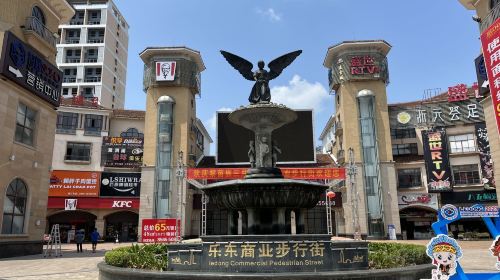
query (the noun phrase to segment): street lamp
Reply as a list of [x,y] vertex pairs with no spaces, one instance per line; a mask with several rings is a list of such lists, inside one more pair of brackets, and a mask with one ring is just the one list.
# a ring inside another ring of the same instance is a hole
[[177,163],[176,174],[178,186],[177,199],[178,206],[177,213],[177,238],[178,242],[180,242],[182,238],[181,237],[181,227],[183,219],[182,218],[182,212],[183,186],[184,173],[183,156],[183,151],[179,151],[178,154]]
[[349,159],[347,167],[347,172],[350,181],[352,214],[353,229],[354,233],[353,232],[353,237],[357,240],[361,238],[360,233],[359,223],[358,210],[357,196],[358,196],[356,188],[356,183],[357,167],[355,163],[354,155],[354,151],[352,147],[348,149],[348,153]]

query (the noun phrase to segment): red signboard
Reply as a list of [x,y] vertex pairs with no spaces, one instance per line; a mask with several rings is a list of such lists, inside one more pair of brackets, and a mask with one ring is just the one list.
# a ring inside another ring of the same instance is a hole
[[[345,169],[341,168],[281,168],[283,176],[288,179],[307,179],[311,180],[324,179],[345,179]],[[247,168],[189,168],[187,175],[188,179],[213,179],[217,180],[234,179],[241,179],[246,175]]]
[[491,95],[492,103],[494,107],[494,112],[496,120],[498,131],[500,135],[500,17],[489,27],[481,34],[482,51],[484,56],[485,66],[490,87],[489,86]]
[[464,84],[459,84],[457,85],[452,87],[448,87],[448,102],[452,102],[461,101],[469,99],[468,94],[468,90],[466,85]]
[[78,171],[55,170],[51,173],[49,190],[48,197],[99,197],[100,176],[100,172]]
[[177,219],[173,218],[166,219],[142,219],[142,243],[169,243],[177,241]]
[[373,74],[380,73],[380,69],[375,63],[374,57],[367,55],[363,56],[355,56],[351,57],[350,66],[351,74],[354,75],[358,75]]
[[[138,198],[76,198],[76,210],[81,209],[139,209],[140,202]],[[47,208],[52,209],[65,209],[65,202],[66,198],[62,197],[49,197],[48,202]]]

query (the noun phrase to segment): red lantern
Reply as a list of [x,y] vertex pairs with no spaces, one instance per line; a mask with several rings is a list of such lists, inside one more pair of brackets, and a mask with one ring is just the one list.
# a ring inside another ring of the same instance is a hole
[[331,200],[336,196],[335,192],[331,191],[328,191],[326,195],[327,195],[327,197]]

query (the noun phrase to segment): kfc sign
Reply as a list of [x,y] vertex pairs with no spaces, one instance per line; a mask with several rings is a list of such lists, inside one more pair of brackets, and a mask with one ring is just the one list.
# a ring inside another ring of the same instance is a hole
[[168,61],[166,62],[156,62],[156,81],[173,81],[175,77],[176,63],[175,61]]
[[132,201],[126,201],[118,200],[114,200],[113,203],[112,208],[132,208]]

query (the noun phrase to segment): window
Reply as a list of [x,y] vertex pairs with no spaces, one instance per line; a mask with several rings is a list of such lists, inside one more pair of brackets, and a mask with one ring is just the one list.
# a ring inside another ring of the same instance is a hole
[[69,94],[68,90],[70,89],[66,88],[63,88],[63,93],[62,94],[66,96]]
[[456,185],[479,184],[480,182],[480,178],[478,169],[478,165],[474,164],[470,165],[464,165],[452,166],[452,170],[454,183]]
[[25,105],[20,103],[18,107],[16,123],[15,141],[32,146],[33,146],[35,127],[36,112]]
[[38,6],[34,6],[32,9],[32,17],[33,17],[39,20],[41,23],[45,25],[45,17],[43,12]]
[[101,115],[86,114],[85,117],[85,127],[84,127],[86,132],[89,131],[95,131],[99,132],[102,130],[103,116]]
[[72,130],[76,130],[77,126],[78,115],[77,113],[65,112],[58,112],[57,119],[57,129]]
[[120,134],[121,137],[136,137],[143,138],[144,136],[144,134],[139,132],[136,128],[130,128]]
[[449,136],[449,141],[452,154],[453,153],[473,152],[476,150],[475,145],[474,137],[472,133],[469,134],[457,135],[455,135]]
[[395,129],[391,128],[391,138],[396,139],[415,138],[416,138],[416,133],[414,128],[399,129]]
[[394,144],[392,145],[392,149],[393,155],[397,156],[398,155],[417,155],[418,153],[417,144],[415,143],[408,143],[406,144]]
[[90,143],[80,143],[68,142],[66,151],[65,160],[87,161],[90,161],[90,157],[91,145]]
[[401,169],[397,170],[398,180],[398,187],[401,188],[407,188],[420,187],[422,186],[421,177],[421,172],[420,168],[416,168],[412,169]]
[[24,232],[25,214],[26,210],[27,194],[27,188],[25,184],[22,180],[18,179],[14,179],[9,185],[7,189],[5,198],[4,202],[2,227],[1,234],[21,234]]

